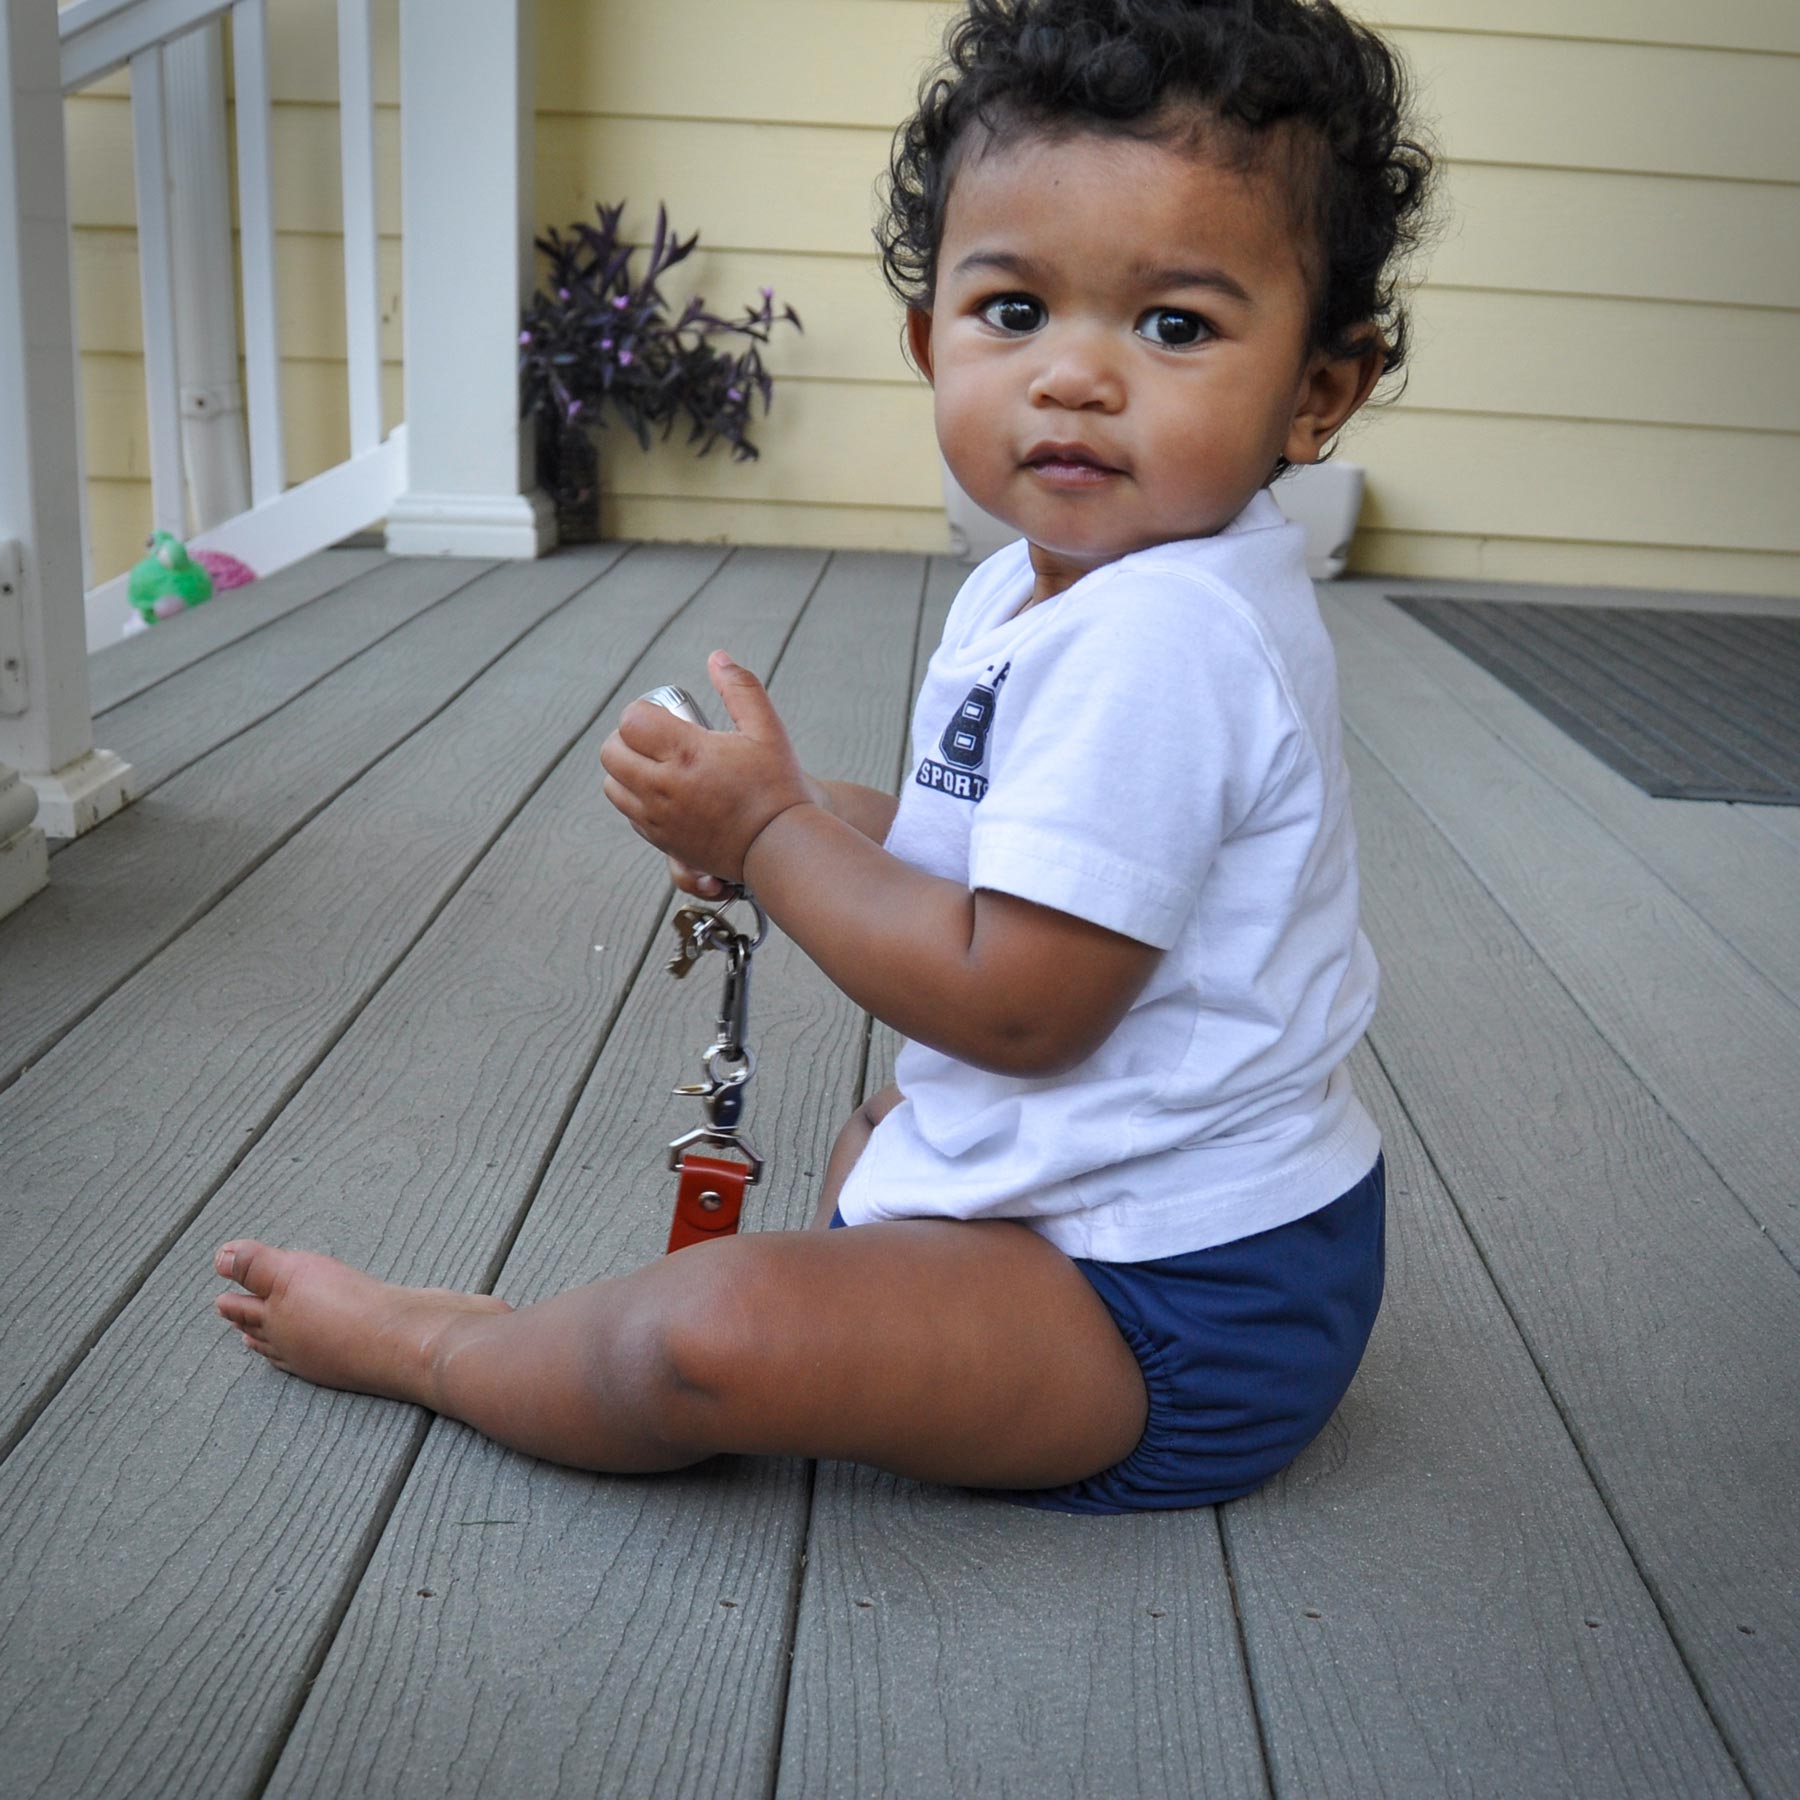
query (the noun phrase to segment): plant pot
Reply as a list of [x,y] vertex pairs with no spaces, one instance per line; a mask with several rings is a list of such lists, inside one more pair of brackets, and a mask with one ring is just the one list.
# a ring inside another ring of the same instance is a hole
[[1365,488],[1365,470],[1361,466],[1335,461],[1292,467],[1275,482],[1270,491],[1287,518],[1305,529],[1307,569],[1313,580],[1333,579],[1343,573],[1354,537]]
[[591,432],[580,426],[570,426],[554,413],[539,412],[537,416],[537,481],[554,508],[558,544],[563,545],[600,542],[598,450]]
[[961,487],[945,462],[940,456],[943,495],[953,555],[966,563],[978,563],[1006,545],[1017,540],[1021,534],[978,506]]

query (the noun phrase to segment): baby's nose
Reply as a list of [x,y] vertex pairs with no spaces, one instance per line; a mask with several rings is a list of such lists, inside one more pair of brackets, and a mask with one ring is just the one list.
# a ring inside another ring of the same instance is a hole
[[1034,405],[1079,410],[1117,411],[1125,403],[1125,383],[1113,354],[1098,332],[1070,332],[1045,345],[1044,354],[1032,378],[1029,397]]

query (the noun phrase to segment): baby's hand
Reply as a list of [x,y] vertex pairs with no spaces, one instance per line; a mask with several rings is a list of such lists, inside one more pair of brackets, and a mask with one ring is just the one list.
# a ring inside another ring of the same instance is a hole
[[818,791],[802,769],[762,683],[720,651],[709,660],[709,674],[738,730],[734,733],[706,732],[649,703],[634,702],[601,751],[606,795],[644,837],[689,872],[704,871],[723,881],[741,881],[744,858],[759,832],[783,810],[818,800]]

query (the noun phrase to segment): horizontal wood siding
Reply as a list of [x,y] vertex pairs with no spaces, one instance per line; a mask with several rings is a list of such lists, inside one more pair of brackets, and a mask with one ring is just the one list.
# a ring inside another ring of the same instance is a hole
[[[1443,228],[1417,275],[1417,356],[1404,397],[1353,425],[1342,454],[1369,467],[1371,492],[1354,566],[1402,574],[1800,593],[1800,537],[1790,500],[1800,468],[1800,57],[1800,9],[1787,0],[1583,0],[1363,0],[1362,14],[1389,30],[1413,66],[1446,163]],[[869,237],[888,140],[955,9],[936,0],[673,0],[657,8],[540,0],[537,216],[545,226],[588,216],[596,200],[628,200],[630,227],[646,231],[659,198],[702,243],[690,284],[728,312],[770,284],[807,322],[771,346],[776,405],[753,434],[764,455],[755,465],[694,458],[679,441],[643,454],[621,433],[607,439],[604,521],[617,534],[932,549],[944,543],[928,394],[900,355],[898,309],[881,282]],[[273,0],[277,207],[294,478],[337,459],[343,424],[334,47],[329,0]],[[71,171],[84,354],[96,546],[122,507],[148,512],[139,406],[130,411],[124,361],[138,355],[128,115],[117,78],[71,108]],[[383,230],[398,229],[392,6],[377,20]],[[384,355],[398,357],[398,238],[385,239]]]

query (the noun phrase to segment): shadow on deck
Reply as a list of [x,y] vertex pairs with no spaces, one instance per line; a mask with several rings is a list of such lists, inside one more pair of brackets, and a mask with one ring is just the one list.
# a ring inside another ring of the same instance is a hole
[[[672,1196],[662,1156],[716,996],[662,974],[663,871],[602,799],[594,754],[625,699],[666,679],[696,685],[713,646],[764,672],[809,765],[880,786],[899,779],[910,686],[962,571],[917,557],[611,545],[504,568],[336,551],[93,659],[100,741],[134,764],[137,804],[54,859],[51,888],[0,927],[0,1415],[1,1765],[15,1794],[488,1794],[1703,1795],[1800,1791],[1800,1112],[1800,813],[1646,800],[1360,581],[1323,591],[1340,658],[1382,1009],[1356,1075],[1384,1130],[1392,1180],[1389,1298],[1362,1373],[1325,1437],[1269,1489],[1223,1509],[1118,1520],[1052,1517],[847,1466],[725,1460],[677,1478],[595,1479],[528,1461],[406,1407],[304,1387],[249,1359],[211,1313],[210,1247],[243,1232],[333,1251],[394,1278],[537,1297],[657,1256]],[[756,1134],[774,1166],[750,1205],[755,1228],[799,1226],[840,1116],[885,1077],[893,1046],[777,937],[758,959]]]

